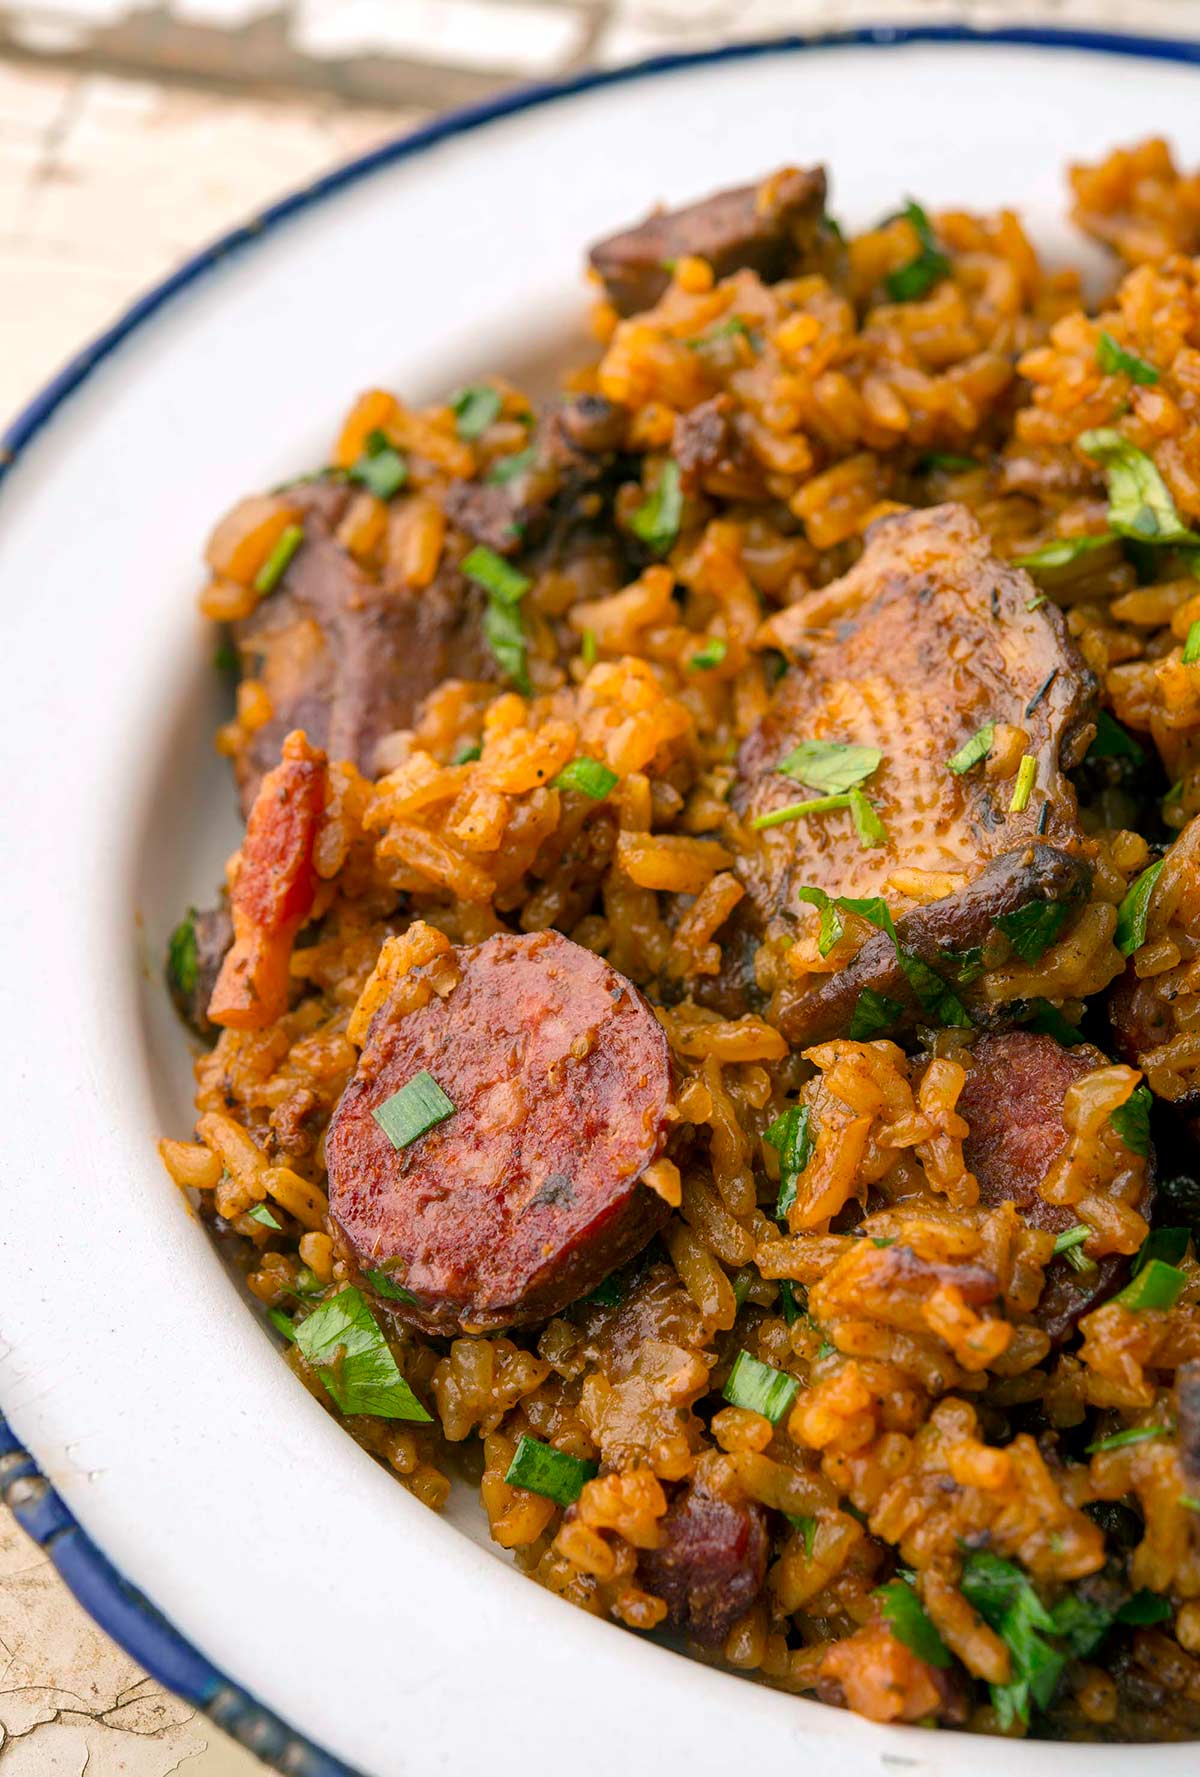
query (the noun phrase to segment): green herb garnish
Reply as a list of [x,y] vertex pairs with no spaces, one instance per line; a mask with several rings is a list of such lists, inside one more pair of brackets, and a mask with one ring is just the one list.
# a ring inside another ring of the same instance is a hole
[[1187,1284],[1187,1277],[1183,1271],[1159,1259],[1151,1259],[1114,1299],[1132,1311],[1170,1310]]
[[727,642],[721,637],[711,637],[691,658],[689,664],[693,670],[711,670],[722,664],[727,655]]
[[1200,537],[1183,524],[1171,495],[1153,459],[1113,428],[1100,428],[1084,432],[1077,441],[1080,448],[1105,468],[1109,500],[1108,518],[1111,529],[1119,535],[1154,544],[1199,544]]
[[1054,540],[1034,551],[1013,557],[1012,562],[1014,566],[1026,569],[1053,569],[1068,566],[1083,555],[1114,541],[1109,534],[1097,535],[1086,535]]
[[275,589],[304,539],[304,530],[302,525],[290,525],[281,534],[259,571],[254,581],[254,591],[265,596]]
[[584,664],[588,666],[595,664],[598,652],[597,638],[594,629],[588,628],[583,631],[580,651]]
[[1128,890],[1119,907],[1114,941],[1125,957],[1132,954],[1145,943],[1149,908],[1152,895],[1165,861],[1161,858],[1141,873]]
[[913,1587],[902,1579],[896,1579],[874,1591],[873,1596],[879,1600],[881,1612],[896,1638],[928,1665],[939,1668],[948,1668],[952,1663],[952,1657],[923,1607]]
[[1053,1251],[1057,1256],[1066,1253],[1080,1246],[1090,1237],[1091,1231],[1090,1227],[1085,1224],[1077,1224],[1058,1235],[1054,1242]]
[[377,1294],[384,1298],[406,1306],[414,1306],[417,1302],[417,1297],[410,1290],[395,1282],[387,1271],[376,1269],[365,1273],[366,1280]]
[[[1068,1651],[1054,1646],[1045,1635],[1061,1633],[1063,1626],[1042,1602],[1028,1577],[1013,1563],[988,1552],[972,1551],[965,1557],[960,1588],[970,1604],[1008,1646],[1013,1677],[1007,1684],[990,1686],[991,1698],[1002,1727],[1012,1726],[1017,1720],[1028,1723],[1032,1704],[1048,1707],[1067,1662]],[[1089,1624],[1085,1632],[1099,1639],[1108,1625],[1107,1615],[1101,1623]],[[1067,1626],[1080,1628],[1073,1620]]]
[[806,1559],[811,1560],[819,1521],[813,1516],[789,1514],[785,1514],[791,1527],[801,1535]]
[[780,1160],[780,1186],[775,1212],[777,1218],[785,1223],[796,1198],[798,1179],[808,1165],[815,1147],[815,1139],[810,1130],[811,1115],[809,1107],[796,1104],[791,1106],[772,1122],[762,1138],[779,1152]]
[[871,988],[864,988],[860,994],[851,1018],[848,1034],[851,1041],[867,1041],[893,1028],[903,1015],[905,1008],[901,1004]]
[[229,641],[224,641],[219,644],[214,653],[213,661],[214,669],[223,674],[232,674],[238,672],[240,665],[240,656],[238,651]]
[[1027,808],[1036,779],[1037,763],[1033,755],[1026,754],[1021,759],[1009,808],[1009,813],[1021,813]]
[[928,472],[932,470],[939,470],[950,473],[971,471],[983,466],[978,460],[968,456],[951,453],[930,452],[919,461],[918,468],[920,472]]
[[737,1355],[724,1389],[724,1398],[735,1406],[761,1414],[773,1423],[778,1423],[789,1410],[800,1389],[800,1383],[795,1377],[761,1362],[743,1349]]
[[1183,664],[1193,664],[1200,660],[1200,620],[1190,623],[1181,658]]
[[190,997],[195,990],[198,977],[198,953],[195,929],[196,910],[192,907],[185,918],[173,930],[168,941],[167,968],[169,979],[183,997]]
[[802,742],[775,765],[775,770],[809,787],[833,794],[845,793],[869,778],[882,762],[883,753],[876,748],[830,741],[813,740]]
[[1133,382],[1146,386],[1152,386],[1159,381],[1159,371],[1145,360],[1121,347],[1108,331],[1102,329],[1097,343],[1096,360],[1106,374],[1126,374]]
[[1092,1443],[1085,1448],[1085,1454],[1101,1453],[1122,1448],[1169,1435],[1170,1431],[1168,1426],[1155,1426],[1135,1428],[1116,1433]]
[[553,781],[552,787],[582,793],[594,800],[603,800],[618,782],[618,775],[605,765],[587,756],[580,756],[568,763],[559,773]]
[[564,1507],[577,1500],[585,1483],[597,1474],[597,1464],[574,1456],[527,1434],[523,1434],[505,1476],[506,1484],[536,1493]]
[[1129,1149],[1139,1156],[1146,1157],[1150,1151],[1150,1114],[1152,1103],[1152,1094],[1146,1084],[1139,1084],[1127,1100],[1111,1112],[1109,1119],[1110,1125]]
[[531,445],[522,451],[499,459],[493,463],[485,478],[488,483],[494,485],[504,485],[522,475],[534,466],[537,459],[537,445]]
[[526,639],[519,605],[493,596],[488,601],[484,614],[483,625],[484,637],[492,654],[503,674],[512,681],[523,695],[530,696],[531,688],[528,673]]
[[1103,708],[1096,714],[1096,733],[1088,749],[1087,758],[1128,757],[1137,766],[1145,761],[1144,748]]
[[1173,1615],[1172,1607],[1167,1599],[1143,1587],[1116,1611],[1116,1621],[1131,1626],[1150,1626],[1169,1620]]
[[917,235],[920,249],[916,257],[887,275],[884,281],[888,295],[896,302],[905,302],[922,297],[936,284],[950,274],[950,261],[938,246],[928,216],[919,204],[909,199],[901,215],[911,223]]
[[405,1381],[361,1290],[350,1286],[323,1303],[296,1325],[296,1343],[341,1412],[346,1415],[361,1414],[408,1421],[431,1422],[431,1417]]
[[1034,900],[995,919],[994,924],[1008,939],[1018,957],[1025,962],[1036,962],[1059,937],[1071,911],[1066,903]]
[[480,384],[466,387],[456,393],[451,399],[458,435],[465,440],[475,440],[493,423],[501,411],[503,400],[501,393],[491,385]]
[[753,830],[757,831],[775,827],[813,814],[848,809],[852,806],[849,792],[811,799],[774,810],[766,814],[755,817],[751,824]]
[[273,1231],[282,1231],[282,1225],[275,1216],[269,1206],[261,1202],[256,1204],[246,1212],[248,1218]]
[[673,459],[667,459],[662,466],[656,488],[633,513],[629,522],[634,534],[656,554],[663,555],[668,551],[678,536],[683,510],[683,501],[679,466]]
[[457,749],[451,761],[452,766],[460,766],[480,760],[482,750],[481,743],[465,741]]
[[463,560],[460,567],[464,575],[487,591],[490,597],[508,605],[516,605],[529,590],[532,583],[530,579],[485,545],[476,545]]
[[876,809],[860,789],[854,788],[849,792],[851,813],[862,850],[889,844],[889,836],[886,828]]
[[1154,1229],[1147,1236],[1133,1262],[1131,1275],[1135,1277],[1151,1260],[1158,1259],[1173,1267],[1185,1258],[1191,1236],[1191,1230],[1185,1226],[1172,1226]]
[[456,1108],[428,1070],[422,1070],[397,1091],[372,1110],[372,1115],[396,1150],[401,1150],[453,1114]]
[[292,1319],[280,1309],[274,1308],[268,1310],[267,1318],[273,1327],[283,1335],[288,1342],[294,1343],[296,1339],[295,1325]]
[[368,434],[365,450],[348,472],[349,480],[365,487],[380,500],[387,501],[406,483],[408,470],[405,458],[394,447],[384,432],[377,429]]
[[947,762],[947,769],[956,775],[962,775],[977,763],[987,758],[994,742],[996,722],[990,721],[981,726],[975,733]]

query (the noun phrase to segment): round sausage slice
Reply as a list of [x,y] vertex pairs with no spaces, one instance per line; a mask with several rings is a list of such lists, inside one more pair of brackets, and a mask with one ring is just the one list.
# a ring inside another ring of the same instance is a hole
[[[358,1068],[336,1109],[327,1137],[330,1207],[351,1261],[398,1315],[431,1332],[504,1326],[543,1318],[583,1295],[642,1248],[670,1213],[662,1199],[639,1179],[666,1142],[672,1073],[665,1033],[638,991],[602,960],[554,931],[525,936],[499,935],[455,953],[458,985],[406,1014],[387,1002],[373,1020]],[[373,1113],[417,1075],[428,1072],[455,1107],[445,1119],[398,1150]]]

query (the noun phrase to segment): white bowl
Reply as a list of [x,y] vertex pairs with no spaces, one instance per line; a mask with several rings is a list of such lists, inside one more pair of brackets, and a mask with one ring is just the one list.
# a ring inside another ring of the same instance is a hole
[[686,199],[788,162],[827,162],[835,214],[857,227],[915,194],[931,206],[1016,206],[1048,253],[1096,263],[1065,225],[1065,163],[1154,132],[1168,135],[1189,167],[1200,158],[1200,84],[1192,51],[1015,32],[1020,41],[889,31],[858,43],[727,52],[577,81],[566,93],[525,94],[434,128],[335,177],[175,279],[56,385],[16,428],[0,526],[5,692],[0,713],[4,821],[0,1237],[0,1400],[17,1433],[85,1531],[200,1651],[311,1740],[376,1775],[488,1768],[491,1777],[527,1777],[531,1765],[592,1777],[652,1767],[659,1777],[834,1759],[853,1777],[887,1766],[1055,1777],[1152,1765],[1164,1777],[1192,1768],[1193,1751],[1026,1745],[886,1728],[717,1673],[568,1608],[491,1556],[474,1506],[444,1522],[417,1504],[352,1442],[292,1378],[157,1161],[155,1137],[190,1129],[190,1053],[160,985],[164,937],[184,905],[209,897],[237,834],[231,791],[210,742],[218,707],[210,634],[193,614],[199,551],[212,519],[243,492],[320,462],[351,395],[377,382],[422,401],[487,368],[542,382],[578,336],[585,307],[579,264],[587,242],[661,200]]

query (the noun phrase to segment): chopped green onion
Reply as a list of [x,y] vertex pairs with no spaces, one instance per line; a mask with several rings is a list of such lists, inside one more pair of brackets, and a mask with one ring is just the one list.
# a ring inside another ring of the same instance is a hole
[[458,435],[465,440],[477,439],[499,416],[503,403],[502,394],[490,384],[470,385],[457,392],[451,399]]
[[881,1613],[897,1639],[928,1665],[939,1668],[948,1668],[952,1663],[952,1657],[911,1586],[902,1579],[896,1579],[874,1591],[873,1596],[880,1600]]
[[1014,789],[1009,808],[1009,813],[1021,813],[1026,809],[1036,780],[1037,764],[1034,755],[1026,754],[1021,758]]
[[780,1156],[780,1187],[775,1212],[777,1218],[785,1223],[796,1196],[798,1179],[808,1165],[815,1147],[815,1139],[810,1129],[811,1115],[809,1106],[791,1105],[764,1132],[763,1139],[777,1150]]
[[324,1287],[310,1267],[302,1265],[295,1274],[290,1285],[286,1286],[294,1294],[301,1298],[320,1294]]
[[1187,1284],[1187,1277],[1183,1271],[1158,1259],[1151,1259],[1121,1292],[1115,1297],[1116,1301],[1132,1311],[1170,1310]]
[[1200,619],[1190,624],[1181,658],[1183,664],[1193,664],[1200,660]]
[[240,665],[240,656],[238,650],[227,641],[222,641],[214,652],[213,662],[214,668],[219,672],[225,674],[237,673]]
[[854,788],[849,792],[851,813],[862,850],[889,844],[888,832],[876,809],[860,789]]
[[1090,1227],[1085,1224],[1077,1224],[1058,1235],[1054,1241],[1053,1252],[1057,1255],[1063,1254],[1081,1245],[1090,1237],[1091,1231]]
[[271,1324],[290,1342],[294,1343],[296,1339],[295,1325],[292,1319],[280,1309],[273,1308],[268,1311],[267,1317]]
[[397,1091],[372,1110],[372,1115],[396,1150],[401,1150],[453,1114],[456,1108],[428,1070],[422,1070]]
[[380,500],[387,501],[405,484],[408,472],[406,460],[392,445],[386,434],[380,430],[373,430],[367,437],[365,450],[348,472],[348,479],[365,487]]
[[678,536],[683,510],[683,501],[679,466],[672,458],[663,463],[655,490],[633,513],[629,522],[634,534],[656,554],[663,555],[668,551]]
[[1157,1425],[1126,1430],[1111,1435],[1086,1446],[1085,1453],[1090,1455],[1118,1449],[1170,1435],[1170,1427]]
[[431,1422],[431,1418],[402,1375],[381,1330],[360,1290],[350,1286],[324,1302],[296,1326],[296,1343],[341,1412],[417,1422]]
[[848,1034],[851,1041],[867,1041],[893,1028],[903,1015],[905,1008],[901,1004],[871,988],[864,988],[860,994],[851,1019]]
[[1170,1620],[1174,1613],[1168,1600],[1155,1592],[1142,1588],[1131,1596],[1116,1612],[1116,1620],[1123,1624],[1133,1626],[1150,1626]]
[[1114,938],[1116,945],[1126,957],[1132,954],[1145,943],[1150,900],[1165,861],[1161,858],[1141,873],[1127,892],[1120,904]]
[[512,681],[523,695],[530,695],[531,688],[528,674],[525,632],[519,605],[493,596],[489,598],[484,614],[483,629],[486,642],[501,671]]
[[184,919],[173,930],[168,941],[167,966],[168,977],[182,996],[189,997],[195,990],[198,977],[198,952],[195,928],[196,910],[192,907]]
[[1065,902],[1043,901],[1033,900],[1010,912],[996,917],[994,924],[1009,940],[1016,955],[1025,962],[1036,962],[1059,937],[1069,916],[1070,908]]
[[956,775],[961,775],[988,756],[994,743],[996,724],[993,720],[981,726],[975,733],[947,762],[947,769]]
[[1106,374],[1126,374],[1133,382],[1150,387],[1159,381],[1159,371],[1145,360],[1121,347],[1108,331],[1102,330],[1099,336],[1096,354],[1097,361]]
[[477,761],[481,757],[482,749],[481,743],[464,741],[456,751],[451,762],[455,767]]
[[461,562],[461,569],[464,575],[487,591],[492,598],[508,605],[516,605],[529,590],[532,581],[486,545],[476,545]]
[[897,303],[921,298],[935,285],[951,273],[950,261],[937,245],[932,226],[923,208],[910,199],[901,214],[911,223],[918,237],[919,251],[916,257],[886,275],[884,282],[888,295]]
[[282,1231],[282,1225],[275,1216],[268,1205],[260,1202],[256,1204],[246,1212],[249,1218],[263,1226],[274,1231]]
[[395,1282],[389,1273],[383,1270],[376,1269],[366,1272],[366,1279],[376,1293],[384,1298],[404,1305],[411,1306],[417,1304],[417,1298],[410,1290]]
[[774,827],[809,815],[831,811],[848,809],[852,806],[849,792],[816,798],[783,807],[757,817],[751,823],[752,829],[756,831]]
[[710,670],[722,664],[727,655],[727,643],[722,637],[712,637],[691,658],[689,664],[692,669],[701,670]]
[[581,642],[581,656],[585,665],[590,666],[594,664],[597,658],[598,649],[595,629],[588,628],[583,631]]
[[831,793],[847,792],[871,776],[882,761],[883,753],[876,748],[829,741],[814,740],[801,742],[773,768],[808,787]]
[[976,459],[968,456],[951,453],[932,452],[925,455],[918,465],[919,472],[926,473],[932,470],[937,470],[949,473],[973,471],[984,466]]
[[254,590],[261,595],[269,594],[276,587],[304,539],[303,525],[290,525],[282,532],[254,580]]
[[1012,565],[1026,569],[1053,569],[1069,565],[1086,553],[1111,543],[1114,537],[1107,533],[1100,535],[1086,535],[1057,539],[1033,551],[1012,558]]
[[735,1406],[758,1413],[777,1424],[789,1410],[800,1388],[800,1382],[795,1377],[761,1362],[743,1349],[738,1353],[724,1389],[724,1398]]
[[488,483],[494,485],[504,485],[522,475],[532,468],[537,459],[537,445],[531,445],[522,451],[499,459],[493,463],[485,478]]
[[708,329],[704,334],[685,340],[684,343],[690,351],[703,351],[709,346],[728,338],[740,336],[745,337],[753,349],[756,349],[756,332],[739,316],[732,316]]
[[577,1500],[585,1483],[597,1474],[597,1463],[578,1458],[527,1434],[523,1434],[505,1476],[506,1484],[535,1493],[565,1507]]
[[1105,468],[1109,500],[1109,524],[1114,533],[1153,544],[1200,543],[1200,537],[1183,524],[1171,495],[1152,457],[1134,445],[1114,428],[1100,428],[1084,432],[1077,440],[1079,448]]
[[1071,1247],[1066,1250],[1064,1257],[1071,1268],[1081,1275],[1089,1275],[1099,1270],[1096,1262],[1092,1260],[1078,1247]]
[[1170,1265],[1176,1265],[1185,1257],[1191,1237],[1191,1230],[1184,1226],[1172,1226],[1155,1229],[1147,1236],[1134,1260],[1131,1275],[1136,1276],[1151,1260],[1158,1259]]
[[1152,1095],[1149,1088],[1143,1084],[1139,1084],[1127,1100],[1110,1112],[1109,1123],[1127,1147],[1134,1153],[1145,1158],[1150,1153],[1150,1114],[1152,1103]]
[[569,762],[554,779],[552,787],[580,792],[595,800],[603,800],[618,782],[618,775],[605,765],[587,756],[580,756]]
[[741,1309],[747,1299],[750,1286],[753,1280],[754,1272],[751,1266],[741,1267],[730,1281],[737,1309]]
[[1031,613],[1039,609],[1047,603],[1047,599],[1045,593],[1039,593],[1026,601],[1025,606],[1026,611]]
[[1096,734],[1088,749],[1087,758],[1126,757],[1131,759],[1135,765],[1144,762],[1145,753],[1141,745],[1103,708],[1095,716]]
[[778,1283],[780,1303],[785,1323],[790,1328],[800,1318],[801,1310],[795,1299],[795,1290],[791,1280],[783,1279]]

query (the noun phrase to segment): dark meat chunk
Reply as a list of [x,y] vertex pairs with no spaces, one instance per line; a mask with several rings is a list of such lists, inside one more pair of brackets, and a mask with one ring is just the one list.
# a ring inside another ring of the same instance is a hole
[[[1053,903],[1072,908],[1086,900],[1093,875],[1083,860],[1044,844],[1032,843],[994,860],[961,893],[914,909],[896,920],[897,942],[908,955],[917,957],[952,988],[966,1007],[986,1016],[963,973],[962,958],[981,950],[994,935],[997,920],[1037,903]],[[775,1020],[794,1047],[802,1047],[846,1034],[863,991],[870,989],[903,1008],[890,1032],[895,1033],[932,1020],[918,999],[888,934],[872,935],[846,966],[807,990],[781,989],[776,1001]]]
[[1176,1393],[1179,1455],[1181,1466],[1189,1482],[1200,1487],[1200,1360],[1192,1359],[1181,1365],[1176,1373]]
[[[529,936],[500,935],[455,953],[459,979],[449,992],[434,993],[418,970],[398,984],[403,1009],[390,1002],[375,1016],[357,1071],[336,1109],[327,1137],[330,1207],[346,1252],[362,1273],[382,1270],[414,1296],[413,1306],[384,1305],[428,1331],[504,1326],[542,1319],[583,1295],[642,1248],[667,1217],[667,1205],[640,1179],[666,1142],[672,1082],[666,1035],[640,994],[602,960],[551,930]],[[453,1115],[397,1151],[372,1113],[426,1069],[456,1106]],[[410,1010],[415,978],[427,1001]]]
[[679,467],[684,493],[694,494],[699,488],[705,476],[729,458],[735,448],[732,396],[722,392],[676,416],[671,453]]
[[1107,1006],[1116,1051],[1131,1065],[1142,1066],[1140,1058],[1176,1035],[1170,1004],[1161,997],[1155,979],[1139,979],[1131,960],[1109,991]]
[[639,225],[598,242],[590,251],[590,261],[618,312],[627,316],[652,307],[670,284],[668,262],[692,255],[709,261],[718,279],[744,267],[756,271],[764,280],[773,281],[807,267],[823,243],[826,181],[823,169],[784,169],[758,184],[727,190],[684,208],[656,212]]
[[482,634],[483,595],[447,564],[424,590],[379,585],[366,576],[331,534],[323,511],[309,509],[304,540],[278,587],[234,633],[246,669],[263,682],[272,704],[272,719],[254,733],[234,762],[244,813],[249,811],[264,773],[276,763],[285,734],[299,727],[334,760],[349,760],[372,776],[377,742],[393,730],[411,725],[420,701],[448,677],[482,681],[495,676],[495,666]]
[[[956,1107],[971,1129],[963,1148],[966,1164],[978,1180],[981,1203],[991,1206],[1012,1201],[1029,1225],[1058,1235],[1078,1223],[1073,1208],[1048,1203],[1038,1188],[1067,1139],[1062,1104],[1072,1083],[1107,1063],[1105,1056],[1088,1044],[1066,1049],[1049,1036],[1026,1031],[1013,1031],[981,1038],[973,1044],[974,1063]],[[1128,1273],[1129,1259],[1110,1255],[1097,1262],[1093,1272],[1075,1272],[1064,1257],[1052,1263],[1037,1311],[1038,1323],[1056,1340],[1067,1338],[1079,1317],[1114,1293]],[[1151,1197],[1150,1167],[1142,1196],[1133,1206],[1148,1215]]]
[[753,1503],[728,1499],[694,1481],[674,1497],[661,1523],[665,1539],[660,1547],[640,1554],[638,1576],[644,1588],[666,1601],[671,1621],[705,1644],[719,1644],[760,1593],[765,1577],[768,1546],[765,1512]]
[[217,1027],[211,1024],[207,1015],[208,1002],[220,971],[223,960],[233,941],[233,923],[228,904],[223,900],[213,907],[190,915],[194,944],[194,973],[189,967],[184,980],[180,980],[178,969],[168,966],[167,979],[172,998],[182,1018],[196,1034],[210,1041],[218,1034]]

